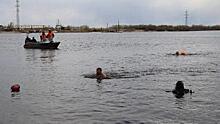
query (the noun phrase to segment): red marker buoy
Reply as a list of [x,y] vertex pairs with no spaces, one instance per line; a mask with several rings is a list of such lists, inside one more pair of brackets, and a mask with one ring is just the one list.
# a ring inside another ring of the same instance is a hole
[[19,92],[20,90],[20,85],[19,84],[15,84],[11,86],[11,92]]

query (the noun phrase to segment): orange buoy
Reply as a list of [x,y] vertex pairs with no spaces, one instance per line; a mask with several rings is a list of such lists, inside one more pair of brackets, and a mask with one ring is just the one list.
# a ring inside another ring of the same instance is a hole
[[20,90],[20,85],[19,84],[15,84],[11,86],[11,92],[19,92]]

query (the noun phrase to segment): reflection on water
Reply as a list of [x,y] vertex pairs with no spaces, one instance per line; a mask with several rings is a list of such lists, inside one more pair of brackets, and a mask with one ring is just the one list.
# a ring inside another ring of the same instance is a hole
[[17,92],[13,92],[12,94],[11,92],[11,97],[14,99],[12,100],[21,99],[21,94]]
[[31,61],[35,62],[33,61],[38,61],[38,59],[40,59],[42,63],[52,63],[54,61],[55,55],[55,51],[57,50],[41,50],[31,49],[27,49],[26,52],[26,61]]
[[186,99],[182,97],[183,98],[177,98],[175,102],[176,106],[176,108],[180,109],[184,109],[185,106],[186,108],[187,104],[187,99],[186,101],[187,97]]
[[42,50],[41,52],[41,56],[40,56],[42,63],[52,63],[54,60],[55,54],[55,50]]
[[34,50],[28,49],[30,50],[26,50],[26,61],[35,61],[37,58],[35,54],[36,54],[36,50]]

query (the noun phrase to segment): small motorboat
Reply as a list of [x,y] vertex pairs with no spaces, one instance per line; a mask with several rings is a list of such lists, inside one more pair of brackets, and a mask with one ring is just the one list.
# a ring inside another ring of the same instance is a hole
[[29,49],[57,49],[58,45],[59,47],[60,42],[48,41],[37,41],[33,36],[33,39],[31,39],[27,36],[25,40],[25,43],[24,48]]
[[60,43],[61,42],[42,42],[39,41],[35,42],[25,42],[24,48],[29,49],[57,49]]

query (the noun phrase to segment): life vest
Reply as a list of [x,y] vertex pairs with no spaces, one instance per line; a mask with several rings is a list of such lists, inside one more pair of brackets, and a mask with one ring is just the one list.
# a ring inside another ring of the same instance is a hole
[[47,36],[45,36],[49,39],[52,39],[54,36],[53,32],[48,32]]

